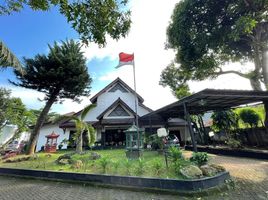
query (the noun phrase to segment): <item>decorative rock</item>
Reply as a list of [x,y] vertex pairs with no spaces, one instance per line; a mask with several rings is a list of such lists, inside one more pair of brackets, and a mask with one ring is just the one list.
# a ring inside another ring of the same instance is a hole
[[80,160],[76,160],[75,162],[74,160],[72,167],[73,165],[73,168],[77,169],[81,169],[83,165],[83,162]]
[[227,170],[222,166],[214,164],[209,165],[217,170],[217,172],[223,172]]
[[89,159],[92,160],[96,160],[101,158],[101,156],[97,153],[95,152],[91,152],[90,155]]
[[217,169],[209,165],[204,165],[200,167],[201,170],[204,176],[213,176],[217,174],[218,173]]
[[76,153],[67,153],[69,154],[65,154],[61,156],[60,155],[56,161],[56,163],[61,164],[63,163],[59,163],[62,161],[61,160],[65,159],[68,160],[68,163],[71,164],[71,156],[75,154]]
[[65,165],[70,164],[70,160],[68,159],[62,159],[58,161],[58,164]]
[[187,178],[191,179],[195,178],[199,178],[202,177],[202,172],[198,167],[193,165],[190,165],[184,168],[180,169],[181,174]]

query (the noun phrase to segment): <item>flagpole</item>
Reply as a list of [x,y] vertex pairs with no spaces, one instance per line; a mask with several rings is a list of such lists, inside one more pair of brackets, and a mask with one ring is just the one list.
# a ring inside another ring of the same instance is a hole
[[137,107],[138,109],[137,102],[137,98],[138,100],[136,89],[136,82],[135,67],[135,61],[133,61],[133,67],[134,83],[135,99],[135,109],[136,117],[135,115],[137,129],[138,143],[138,152],[140,148],[140,138],[139,127],[138,120],[138,116]]

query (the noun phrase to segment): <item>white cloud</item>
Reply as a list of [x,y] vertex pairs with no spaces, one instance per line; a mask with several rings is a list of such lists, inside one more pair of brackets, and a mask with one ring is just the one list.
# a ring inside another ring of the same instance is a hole
[[[23,103],[27,106],[28,109],[39,109],[45,106],[45,101],[39,101],[43,99],[44,99],[45,95],[43,93],[35,91],[35,90],[26,89],[21,87],[17,87],[9,85],[2,85],[1,87],[11,90],[11,96],[13,97],[17,97],[21,98]],[[62,114],[70,112],[74,112],[78,111],[82,109],[87,105],[90,104],[89,97],[82,97],[81,99],[81,103],[79,103],[75,102],[70,99],[65,99],[62,104],[56,103],[55,102],[52,106],[51,111],[56,112]],[[93,96],[96,93],[92,93]]]
[[[153,109],[156,109],[176,101],[169,88],[164,88],[158,84],[161,72],[170,62],[174,57],[174,52],[170,50],[168,51],[164,49],[164,44],[166,40],[166,29],[169,23],[173,9],[178,0],[132,0],[130,3],[130,8],[132,12],[132,19],[133,23],[128,37],[115,41],[109,38],[106,48],[100,48],[95,44],[90,44],[88,48],[83,48],[89,63],[94,58],[103,59],[108,58],[112,61],[117,60],[119,52],[135,53],[136,76],[137,84],[137,91],[145,100],[145,104]],[[195,92],[207,88],[213,88],[246,89],[250,89],[250,85],[248,81],[235,75],[225,75],[213,81],[191,82],[190,84],[191,90]],[[100,77],[93,73],[94,80],[105,81],[113,81],[118,76],[133,88],[133,75],[131,66],[124,66],[116,70],[107,73]],[[13,95],[21,97],[26,104],[40,108],[42,104],[37,101],[37,97],[42,97],[42,94],[34,91],[20,89],[13,89]],[[72,111],[77,111],[81,109],[86,105],[90,103],[88,98],[84,98],[84,101],[80,104],[67,100],[62,104],[58,105],[54,105],[52,109],[60,113],[66,113]],[[232,69],[235,67],[240,68],[241,64],[231,64],[226,67]],[[245,64],[243,68],[247,68],[250,64]],[[93,88],[94,93],[98,92]]]
[[[159,1],[149,0],[144,1],[140,0],[132,0],[130,5],[132,13],[132,20],[133,22],[131,30],[127,38],[116,41],[109,39],[106,48],[99,49],[95,44],[90,45],[89,48],[85,49],[85,54],[89,61],[94,58],[102,59],[108,57],[112,60],[118,59],[118,52],[135,53],[136,74],[137,84],[137,91],[145,100],[145,104],[154,109],[161,107],[176,100],[168,87],[164,88],[158,84],[159,82],[161,72],[170,62],[174,57],[174,52],[170,50],[168,51],[164,49],[164,44],[166,40],[166,29],[169,23],[172,12],[177,0],[163,0]],[[250,85],[248,81],[235,75],[224,75],[213,81],[191,82],[190,87],[192,91],[196,92],[206,88],[233,89],[250,89]],[[101,81],[112,81],[118,76],[128,84],[133,87],[133,76],[131,66],[123,66],[123,67],[108,73],[98,78]],[[228,65],[226,69],[235,67],[244,69],[243,65],[237,63]]]

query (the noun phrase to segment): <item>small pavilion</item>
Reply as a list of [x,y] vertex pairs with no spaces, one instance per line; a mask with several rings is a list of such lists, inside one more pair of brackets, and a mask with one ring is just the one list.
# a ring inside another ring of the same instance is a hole
[[[194,151],[197,151],[196,143],[193,129],[190,117],[190,115],[194,115],[201,114],[212,111],[218,111],[225,110],[238,107],[242,105],[257,103],[263,103],[265,106],[265,108],[268,108],[268,91],[259,91],[241,90],[209,89],[205,89],[201,91],[187,97],[181,99],[175,102],[143,116],[139,119],[141,124],[148,124],[152,125],[161,123],[163,124],[167,124],[168,120],[172,118],[184,118],[187,122],[189,130]],[[266,122],[268,118],[268,113],[266,113]],[[267,126],[267,123],[264,124]]]
[[44,150],[47,153],[51,153],[56,152],[57,146],[57,138],[60,136],[53,131],[51,134],[45,136],[47,139],[47,141],[45,145]]

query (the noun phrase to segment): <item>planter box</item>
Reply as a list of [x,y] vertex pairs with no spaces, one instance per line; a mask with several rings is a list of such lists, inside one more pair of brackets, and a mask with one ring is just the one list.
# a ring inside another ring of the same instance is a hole
[[124,187],[140,189],[151,189],[159,191],[160,190],[165,190],[179,192],[199,192],[203,190],[209,189],[224,184],[226,180],[230,179],[229,172],[223,172],[213,177],[209,177],[193,180],[183,180],[169,179],[153,178],[149,178],[126,176],[105,175],[97,174],[71,173],[72,172],[60,172],[40,170],[17,169],[5,168],[0,168],[0,175],[17,176],[26,177],[47,179],[56,180],[61,180],[83,182],[87,183],[96,184],[106,185],[114,187],[116,186],[120,187]]
[[[220,148],[216,148],[204,146],[205,147],[199,146],[197,147],[197,151],[201,152],[205,152],[213,154],[217,154],[224,155],[240,157],[244,157],[256,159],[263,159],[268,160],[268,153],[262,152],[263,151],[252,150],[234,149]],[[193,150],[192,146],[185,146],[185,150]]]

